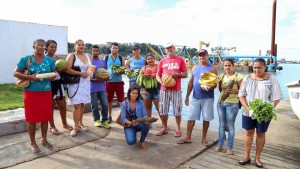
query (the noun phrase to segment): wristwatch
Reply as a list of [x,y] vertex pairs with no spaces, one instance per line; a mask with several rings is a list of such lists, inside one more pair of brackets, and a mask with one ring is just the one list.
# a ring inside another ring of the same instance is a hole
[[176,77],[180,76],[178,75],[180,74],[176,73]]

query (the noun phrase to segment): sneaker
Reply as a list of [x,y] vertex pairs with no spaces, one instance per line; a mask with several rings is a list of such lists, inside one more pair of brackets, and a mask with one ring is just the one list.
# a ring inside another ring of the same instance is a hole
[[108,117],[108,123],[110,124],[112,121],[112,117]]
[[96,127],[100,127],[101,125],[101,121],[100,120],[96,120],[94,124]]
[[112,128],[111,127],[108,121],[105,121],[101,123],[101,127],[103,127],[108,129]]

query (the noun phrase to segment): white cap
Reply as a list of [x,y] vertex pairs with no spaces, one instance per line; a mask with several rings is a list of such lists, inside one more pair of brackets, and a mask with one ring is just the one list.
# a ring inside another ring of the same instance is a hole
[[165,44],[164,47],[165,48],[169,47],[174,46],[174,43],[169,42]]

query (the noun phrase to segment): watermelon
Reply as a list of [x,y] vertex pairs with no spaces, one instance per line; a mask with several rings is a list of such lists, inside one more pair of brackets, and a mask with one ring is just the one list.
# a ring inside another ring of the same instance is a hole
[[104,79],[109,77],[109,72],[103,68],[98,68],[100,69],[97,69],[96,73],[96,77]]
[[60,59],[55,62],[55,66],[60,69],[61,69],[61,70],[66,68],[67,62],[68,61]]

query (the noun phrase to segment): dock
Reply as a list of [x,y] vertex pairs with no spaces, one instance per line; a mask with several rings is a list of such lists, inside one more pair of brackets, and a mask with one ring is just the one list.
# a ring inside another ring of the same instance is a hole
[[[108,168],[153,169],[151,168],[159,169],[178,168],[182,169],[189,168],[195,169],[200,168],[256,168],[254,160],[255,146],[254,142],[251,153],[251,165],[241,166],[237,163],[243,158],[244,131],[237,131],[233,151],[235,155],[226,155],[226,150],[223,152],[214,152],[213,148],[217,145],[218,133],[214,131],[209,131],[207,136],[209,143],[208,147],[201,145],[202,130],[201,126],[195,126],[192,137],[192,144],[177,145],[177,141],[185,136],[186,130],[186,123],[182,121],[182,137],[178,138],[174,137],[175,129],[175,120],[170,117],[168,125],[171,129],[168,134],[161,136],[154,136],[161,128],[160,120],[153,124],[145,143],[149,146],[146,151],[140,150],[138,143],[134,145],[127,145],[125,141],[123,128],[116,123],[112,123],[112,129],[107,129],[94,127],[91,112],[84,114],[84,124],[89,127],[89,132],[80,131],[75,137],[71,137],[68,131],[62,128],[60,122],[59,112],[55,111],[54,116],[57,127],[61,132],[60,136],[48,133],[49,142],[54,145],[54,150],[50,151],[39,144],[41,138],[39,128],[36,133],[37,142],[43,154],[39,156],[34,155],[31,151],[29,137],[27,132],[23,132],[0,137],[0,168],[6,168],[27,169],[44,168],[48,169],[57,168],[63,169],[75,168],[94,169]],[[271,122],[269,129],[266,135],[266,143],[261,158],[265,168],[300,168],[300,121],[293,113],[288,101],[283,101],[277,106],[278,119]],[[113,120],[115,120],[120,110],[119,108],[113,108]],[[73,124],[72,113],[68,111],[68,116],[67,120],[69,124]],[[137,137],[139,140],[139,133]]]

